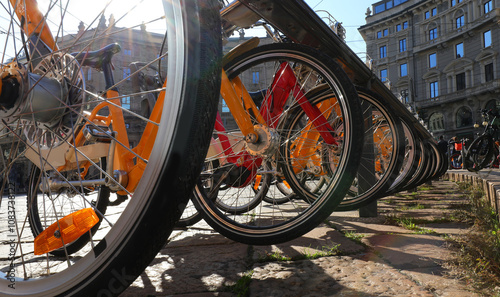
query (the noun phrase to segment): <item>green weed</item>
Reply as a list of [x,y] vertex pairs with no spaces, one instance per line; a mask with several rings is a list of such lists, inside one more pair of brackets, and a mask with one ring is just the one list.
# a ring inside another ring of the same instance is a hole
[[233,285],[229,286],[226,286],[226,291],[235,294],[239,297],[245,297],[249,296],[249,286],[251,282],[253,273],[253,271],[249,271],[245,273],[244,273],[240,279]]

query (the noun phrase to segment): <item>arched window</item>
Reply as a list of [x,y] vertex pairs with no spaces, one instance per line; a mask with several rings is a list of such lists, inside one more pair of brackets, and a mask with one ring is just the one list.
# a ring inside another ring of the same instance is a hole
[[500,100],[495,99],[491,99],[493,100],[488,101],[485,106],[484,108],[487,110],[492,110],[492,112],[496,114],[500,112]]
[[433,113],[429,118],[429,125],[428,125],[431,132],[442,131],[444,130],[444,116],[442,113],[436,112],[437,113]]
[[473,125],[472,111],[469,107],[463,106],[457,111],[456,116],[456,126],[457,128],[468,127]]

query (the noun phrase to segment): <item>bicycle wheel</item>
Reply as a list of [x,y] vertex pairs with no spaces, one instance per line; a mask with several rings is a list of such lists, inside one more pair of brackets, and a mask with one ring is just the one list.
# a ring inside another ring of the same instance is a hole
[[419,167],[420,157],[423,152],[421,150],[420,141],[415,132],[410,125],[403,121],[402,123],[405,136],[405,153],[402,166],[400,171],[396,179],[390,187],[387,193],[389,195],[397,192],[409,182]]
[[461,152],[456,152],[450,156],[450,165],[451,169],[462,169],[462,163]]
[[469,171],[478,171],[484,168],[493,161],[494,156],[495,146],[494,142],[491,136],[487,135],[481,135],[473,141],[467,149],[465,154],[465,158],[472,163],[466,168],[471,170]]
[[[354,177],[359,161],[363,136],[361,126],[361,111],[356,90],[342,69],[331,59],[315,49],[297,44],[272,44],[255,48],[234,58],[224,67],[230,80],[238,76],[252,96],[267,125],[256,125],[272,141],[260,147],[245,145],[241,132],[231,121],[231,113],[221,114],[225,130],[215,128],[213,139],[227,138],[219,141],[219,145],[213,145],[214,153],[210,158],[218,160],[219,168],[207,174],[212,182],[210,187],[197,187],[195,202],[199,211],[203,213],[205,221],[221,234],[236,241],[256,245],[272,244],[287,241],[300,236],[312,229],[327,218],[344,197]],[[278,100],[279,89],[275,87],[276,81],[280,81],[282,73],[277,71],[289,67],[293,70],[292,87],[300,85],[300,91],[284,95],[287,100],[280,108],[270,108],[271,100]],[[317,118],[324,118],[332,130],[325,132],[322,126],[314,126],[304,111],[307,104],[321,111]],[[251,201],[260,203],[242,214],[218,207],[217,201],[227,201],[235,205],[247,205]],[[337,141],[335,145],[323,140],[323,136],[333,138]],[[309,101],[299,104],[299,93]],[[251,118],[258,124],[257,115],[250,113]],[[214,185],[219,185],[219,191],[213,191]],[[234,154],[240,158],[231,161]],[[226,151],[222,144],[226,140]],[[302,142],[301,150],[297,147]],[[255,193],[258,188],[261,194]]]
[[362,88],[357,88],[361,100],[365,121],[365,140],[361,162],[355,181],[351,187],[351,189],[336,209],[336,211],[345,211],[357,209],[385,195],[387,191],[399,174],[403,161],[405,149],[404,133],[402,125],[399,119],[385,101],[376,94]]
[[[176,0],[158,2],[164,9],[148,1],[57,1],[39,2],[40,15],[48,20],[39,26],[35,17],[28,18],[22,13],[30,13],[35,1],[12,1],[2,4],[1,34],[2,93],[0,97],[2,125],[0,134],[2,191],[6,189],[10,195],[0,201],[0,296],[117,296],[144,270],[165,243],[181,214],[201,170],[212,129],[214,123],[219,88],[221,43],[218,1]],[[129,73],[127,65],[137,58],[155,65],[166,83],[153,91],[133,92],[129,78],[141,74],[141,70]],[[20,192],[25,188],[41,191],[43,195],[31,196],[28,210],[38,209],[37,219],[53,221],[35,240],[27,222],[32,219],[24,206],[27,198]],[[150,93],[158,100],[152,111],[158,121],[145,118],[138,108]],[[96,194],[103,185],[112,190],[111,201],[125,201],[102,206],[92,203]],[[122,78],[115,84],[104,86],[113,75],[107,71],[111,57]],[[114,172],[124,156],[110,152],[125,152],[134,171]],[[81,228],[80,222],[96,218],[103,218],[97,230]],[[20,175],[32,166],[41,172],[32,174],[31,185],[25,186],[27,179]],[[50,252],[49,242],[61,243],[63,255],[57,256]],[[120,121],[129,135],[129,142],[118,142]],[[102,126],[115,110],[123,111],[123,121],[116,116],[111,124]],[[148,131],[147,148],[141,154],[139,138]],[[114,41],[122,43],[122,53],[115,44],[96,53],[86,52],[98,49]],[[71,250],[82,234],[88,234],[84,246]],[[107,26],[103,12],[113,11],[114,17]],[[168,57],[160,45],[167,31],[165,46],[168,50]],[[46,42],[47,34],[52,35],[58,46]],[[76,230],[76,239],[68,240],[67,232]],[[87,127],[94,130],[78,140]],[[36,31],[28,36],[21,35],[23,24],[26,32]],[[64,205],[57,203],[62,196],[67,201]],[[114,91],[120,92],[119,98],[111,97]],[[93,172],[105,177],[93,179]],[[35,30],[49,28],[44,34]],[[98,161],[105,158],[107,167]],[[104,76],[93,68],[105,71]],[[103,95],[106,89],[115,90]],[[143,39],[127,39],[131,36]]]
[[197,211],[194,205],[190,199],[181,217],[174,227],[179,228],[185,228],[193,225],[197,223],[202,220],[203,217],[202,214]]

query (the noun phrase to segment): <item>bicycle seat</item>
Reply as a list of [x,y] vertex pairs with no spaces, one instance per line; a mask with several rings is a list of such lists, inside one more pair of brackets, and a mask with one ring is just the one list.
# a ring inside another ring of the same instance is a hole
[[110,64],[112,59],[113,55],[121,51],[121,47],[118,43],[114,43],[106,46],[96,51],[84,52],[73,53],[70,55],[74,56],[77,61],[83,66],[88,66],[94,68],[98,70],[103,70],[103,65]]

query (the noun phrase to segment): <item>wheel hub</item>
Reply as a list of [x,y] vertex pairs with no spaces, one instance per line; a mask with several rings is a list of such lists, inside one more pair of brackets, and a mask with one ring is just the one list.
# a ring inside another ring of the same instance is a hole
[[1,82],[0,105],[0,118],[8,124],[21,119],[24,123],[24,133],[30,143],[39,143],[42,148],[48,148],[57,146],[70,136],[72,128],[79,120],[85,97],[85,85],[79,64],[71,55],[56,53],[41,60],[31,73],[21,64],[15,61],[1,66],[0,78]]
[[258,137],[256,141],[252,143],[247,143],[247,151],[252,155],[266,157],[271,156],[278,150],[279,146],[279,135],[276,130],[259,124],[254,126],[254,130]]

